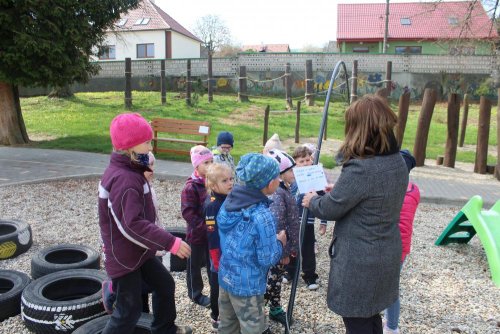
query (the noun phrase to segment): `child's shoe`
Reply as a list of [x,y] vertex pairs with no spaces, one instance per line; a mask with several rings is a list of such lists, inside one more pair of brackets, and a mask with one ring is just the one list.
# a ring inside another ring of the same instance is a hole
[[191,328],[192,327],[186,326],[177,325],[177,327],[176,334],[192,334],[193,332]]
[[210,299],[208,296],[201,294],[203,295],[200,295],[196,298],[193,301],[197,304],[204,307],[210,307]]
[[319,286],[316,280],[317,279],[307,279],[309,280],[305,280],[305,282],[309,291],[310,289],[311,291],[316,290],[320,287]]
[[286,326],[287,318],[287,316],[283,309],[280,307],[276,307],[278,308],[270,308],[269,315],[269,317],[270,319],[278,322],[285,326]]
[[112,285],[112,281],[108,280],[105,280],[102,284],[102,293],[103,305],[106,312],[111,315],[113,312],[115,305],[116,299],[116,295],[113,291]]
[[385,323],[383,329],[383,334],[400,334],[399,328],[397,328],[394,330],[390,329]]
[[219,325],[220,321],[219,320],[211,319],[212,326],[212,330],[213,332],[217,332],[218,330]]

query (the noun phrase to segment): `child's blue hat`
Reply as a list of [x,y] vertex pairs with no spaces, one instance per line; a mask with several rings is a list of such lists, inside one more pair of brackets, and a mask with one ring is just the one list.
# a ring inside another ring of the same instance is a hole
[[278,164],[276,160],[258,153],[250,153],[242,156],[236,169],[236,173],[239,180],[245,183],[246,187],[261,190],[267,186],[270,182],[278,177],[280,172]]
[[217,146],[219,146],[223,144],[231,145],[233,148],[234,140],[232,133],[225,131],[218,133],[217,142]]
[[409,173],[416,165],[416,161],[412,154],[406,149],[402,150],[400,150],[400,153],[404,160],[407,166]]

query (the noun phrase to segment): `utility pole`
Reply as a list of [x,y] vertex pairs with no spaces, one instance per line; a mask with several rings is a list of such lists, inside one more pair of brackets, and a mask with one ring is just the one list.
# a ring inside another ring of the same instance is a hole
[[383,52],[384,54],[387,53],[388,32],[389,16],[389,0],[386,0],[386,4],[385,23],[384,37],[383,44]]

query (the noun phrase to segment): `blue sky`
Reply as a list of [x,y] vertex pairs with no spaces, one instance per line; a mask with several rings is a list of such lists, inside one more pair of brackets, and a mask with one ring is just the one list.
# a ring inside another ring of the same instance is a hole
[[[337,3],[385,3],[385,0],[314,0],[297,2],[288,0],[255,0],[249,1],[227,0],[193,0],[189,1],[158,0],[154,2],[191,32],[197,19],[208,14],[218,15],[224,21],[231,32],[233,43],[238,44],[282,43],[289,44],[292,49],[299,49],[305,46],[310,45],[321,47],[330,40],[336,40],[336,11]],[[390,0],[391,3],[402,2],[433,2],[437,0]]]

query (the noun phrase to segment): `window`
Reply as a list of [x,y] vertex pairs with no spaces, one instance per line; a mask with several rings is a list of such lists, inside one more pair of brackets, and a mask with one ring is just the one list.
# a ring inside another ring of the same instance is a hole
[[420,46],[396,46],[395,49],[395,53],[398,54],[421,54],[422,52],[422,47]]
[[123,27],[126,23],[128,19],[127,18],[123,18],[119,20],[116,24],[116,26]]
[[115,45],[110,45],[106,46],[102,46],[99,51],[99,59],[103,60],[116,59],[116,52]]
[[140,18],[133,24],[136,25],[147,25],[149,23],[150,19],[151,18]]
[[451,25],[456,25],[454,26],[458,25],[458,18],[456,17],[449,17],[448,19],[448,23]]
[[154,58],[154,44],[152,43],[148,44],[137,44],[137,58]]
[[369,48],[367,47],[353,47],[353,50],[351,50],[355,53],[369,53]]
[[401,25],[411,25],[411,19],[409,18],[401,18],[400,21]]

